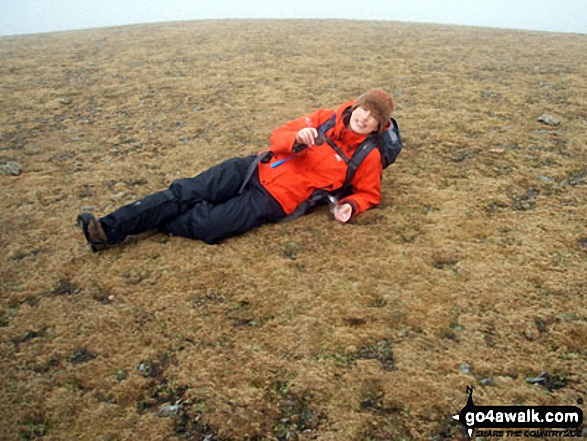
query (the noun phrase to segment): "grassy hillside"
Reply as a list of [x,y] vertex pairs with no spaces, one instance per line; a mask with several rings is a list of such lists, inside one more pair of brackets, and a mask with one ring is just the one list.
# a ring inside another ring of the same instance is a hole
[[[473,385],[476,405],[580,405],[587,396],[587,36],[379,22],[327,21],[203,21],[0,38],[0,184],[0,246],[0,440],[66,440],[424,440],[465,439],[463,428],[449,417],[466,405],[465,386]],[[264,227],[217,246],[151,233],[99,254],[91,253],[74,221],[81,208],[92,207],[98,216],[233,156],[252,154],[266,147],[272,128],[319,107],[332,108],[374,86],[392,92],[405,147],[396,164],[384,173],[382,204],[348,225],[336,224],[325,209],[291,223]]]

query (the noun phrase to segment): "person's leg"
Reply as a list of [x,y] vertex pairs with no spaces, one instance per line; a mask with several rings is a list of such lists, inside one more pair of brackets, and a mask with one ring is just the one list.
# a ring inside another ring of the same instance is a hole
[[248,169],[257,157],[254,155],[249,157],[233,158],[225,161],[192,178],[185,178],[174,181],[169,188],[183,204],[191,207],[196,203],[204,200],[214,204],[218,204],[227,200],[235,196],[238,192],[247,174]]
[[246,190],[241,194],[217,205],[204,201],[198,203],[186,212],[164,225],[160,226],[160,230],[169,234],[201,240],[209,244],[216,244],[228,237],[239,235],[264,224],[277,222],[283,219],[286,215],[279,203],[259,184],[258,178],[255,174]]
[[250,156],[243,158],[235,158],[227,160],[192,178],[187,178],[174,181],[168,190],[155,193],[135,202],[119,208],[113,212],[99,219],[110,244],[122,242],[128,235],[135,235],[154,228],[171,221],[201,201],[207,201],[215,204],[220,203],[236,195],[255,156]]
[[146,196],[142,199],[119,208],[113,212],[99,219],[101,224],[110,244],[122,242],[129,235],[135,235],[157,227],[158,225],[167,221],[180,214],[179,210],[180,206],[179,202],[171,190],[166,190]]

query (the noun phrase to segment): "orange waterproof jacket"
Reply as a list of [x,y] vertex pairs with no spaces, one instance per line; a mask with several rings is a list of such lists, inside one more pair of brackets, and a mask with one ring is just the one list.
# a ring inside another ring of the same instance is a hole
[[[275,154],[269,163],[259,163],[259,178],[261,183],[280,204],[286,213],[290,214],[317,189],[332,191],[342,187],[347,173],[347,165],[331,146],[326,143],[312,146],[295,155],[292,151],[297,133],[302,129],[308,127],[317,128],[332,117],[334,110],[321,109],[311,114],[294,120],[274,130],[270,140],[270,150]],[[382,167],[379,150],[375,148],[367,156],[360,166],[351,182],[353,193],[340,202],[348,202],[353,208],[353,214],[355,215],[379,203],[380,195]],[[348,117],[344,117],[343,112],[353,106],[355,100],[344,103],[336,112],[336,125],[325,134],[350,158],[354,152],[367,136],[358,134],[347,127]],[[275,167],[270,165],[287,158],[289,159]]]

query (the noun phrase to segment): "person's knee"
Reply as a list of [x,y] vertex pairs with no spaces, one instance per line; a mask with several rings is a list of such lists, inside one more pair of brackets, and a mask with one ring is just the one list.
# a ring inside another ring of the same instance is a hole
[[214,229],[203,227],[192,222],[188,223],[176,220],[166,224],[160,227],[160,231],[166,234],[181,237],[202,241],[209,245],[215,245],[220,243],[223,238],[218,235]]
[[189,178],[181,178],[183,179],[178,179],[172,182],[168,189],[178,201],[182,199],[182,195],[185,193],[185,188],[188,183]]
[[211,204],[205,202],[201,202],[187,212],[177,217],[159,228],[164,233],[187,238],[200,240],[210,245],[219,243],[224,237],[220,228],[210,219]]
[[213,225],[209,222],[193,222],[191,226],[192,232],[193,237],[204,242],[209,245],[219,244],[224,238],[218,228]]

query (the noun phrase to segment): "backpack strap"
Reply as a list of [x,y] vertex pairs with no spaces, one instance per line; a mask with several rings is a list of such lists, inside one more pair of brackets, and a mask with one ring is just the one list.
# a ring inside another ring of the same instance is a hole
[[343,186],[348,186],[352,181],[358,169],[365,159],[370,153],[377,145],[377,139],[376,135],[370,135],[356,150],[351,158],[347,163],[347,172]]
[[245,174],[245,177],[237,194],[242,194],[242,193],[257,169],[259,163],[266,163],[270,161],[274,155],[272,151],[265,151],[258,154],[256,158],[252,161],[247,170]]
[[309,212],[318,205],[328,200],[328,195],[335,195],[340,199],[350,195],[352,192],[351,183],[358,169],[366,158],[374,148],[378,148],[381,156],[381,162],[384,169],[394,163],[402,148],[402,142],[397,122],[392,118],[390,118],[391,123],[389,128],[386,132],[378,134],[371,134],[366,139],[355,151],[351,158],[347,158],[342,149],[326,136],[326,132],[330,130],[336,124],[336,113],[331,118],[318,127],[319,138],[317,140],[317,145],[327,142],[330,147],[338,154],[348,167],[343,186],[339,189],[332,191],[327,191],[323,189],[316,189],[309,198],[303,202],[289,215],[280,222],[285,222],[293,220]]
[[346,155],[339,146],[334,143],[330,138],[326,137],[325,136],[325,140],[330,147],[334,150],[336,151],[336,152],[347,165],[350,163],[350,159]]

